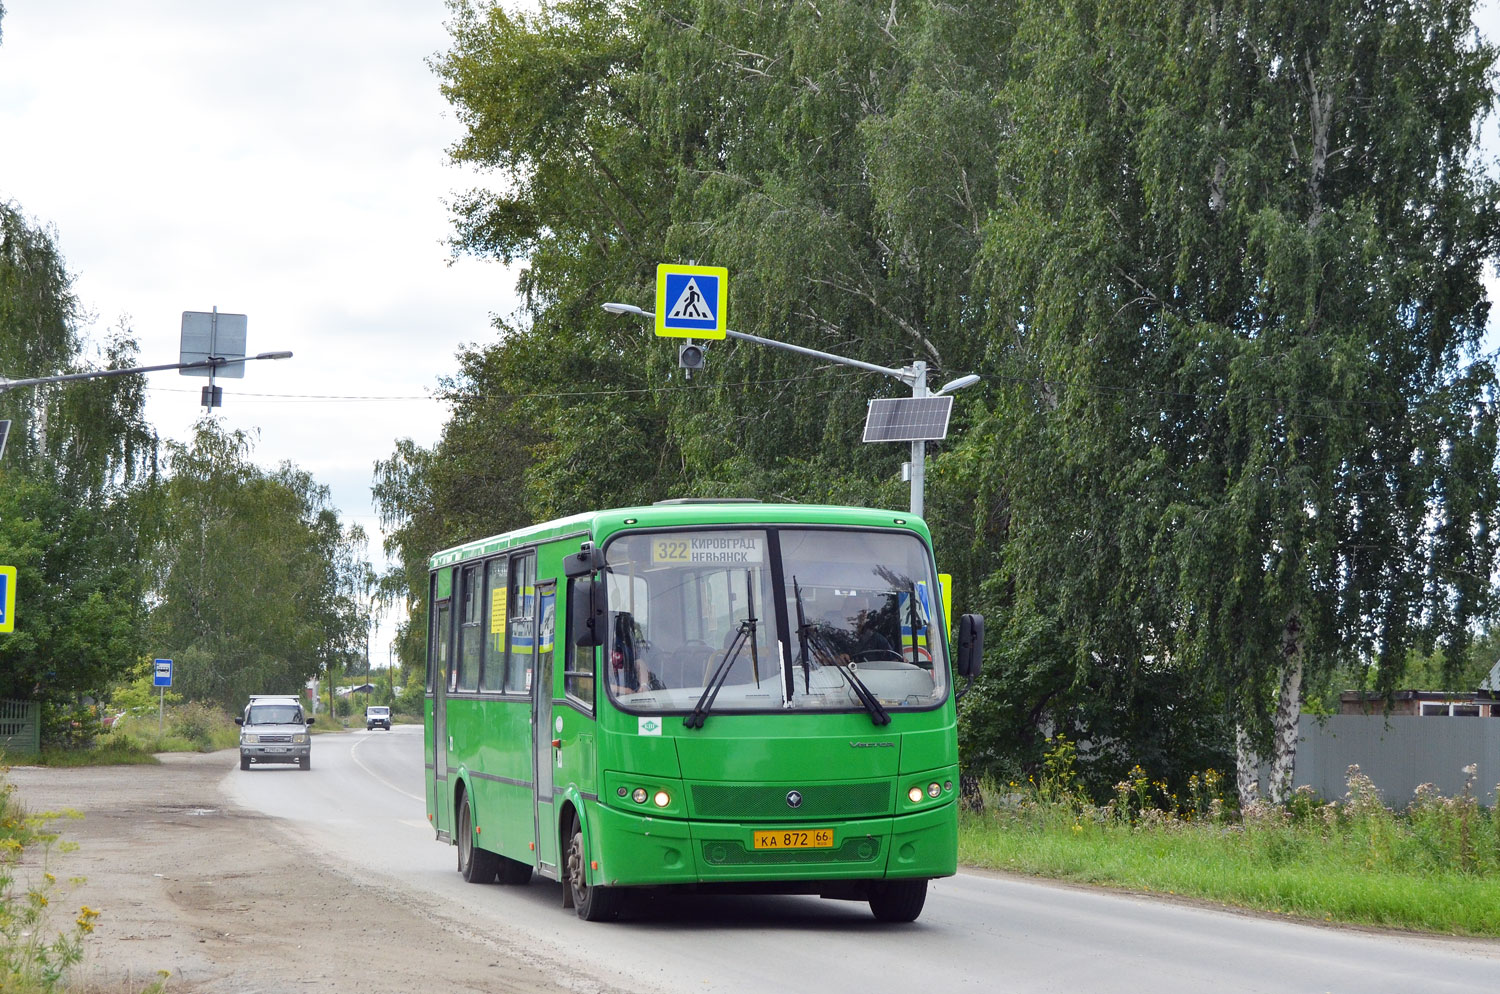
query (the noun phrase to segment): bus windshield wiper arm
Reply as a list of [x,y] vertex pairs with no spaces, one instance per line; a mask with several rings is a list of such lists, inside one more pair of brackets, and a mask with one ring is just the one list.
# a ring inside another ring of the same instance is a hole
[[[800,592],[793,583],[797,604],[802,661],[804,669],[804,679],[808,682],[808,647],[828,661],[836,660],[838,653],[816,626],[806,622]],[[850,665],[839,665],[833,661],[832,668],[840,672],[860,702],[870,714],[874,725],[887,725],[892,720],[880,702],[854,671],[851,659]]]
[[690,713],[684,720],[684,728],[702,728],[718,694],[747,640],[753,644],[757,620],[751,617],[742,622],[733,642],[712,674],[703,692]]
[[849,665],[835,667],[844,677],[859,700],[871,715],[873,724],[878,725],[885,725],[890,723],[891,719],[888,713],[879,701],[853,669],[854,665],[852,659]]

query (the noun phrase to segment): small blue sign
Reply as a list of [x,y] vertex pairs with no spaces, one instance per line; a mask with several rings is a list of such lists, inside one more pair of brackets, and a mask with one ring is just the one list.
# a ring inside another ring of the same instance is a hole
[[172,687],[173,659],[155,659],[154,681],[153,686],[160,687]]

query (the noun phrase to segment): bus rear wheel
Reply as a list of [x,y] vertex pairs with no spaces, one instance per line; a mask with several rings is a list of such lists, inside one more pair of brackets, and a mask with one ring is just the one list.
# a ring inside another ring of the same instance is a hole
[[466,795],[460,808],[457,829],[458,871],[468,883],[482,884],[492,882],[496,877],[498,856],[474,844],[473,820],[470,798]]
[[617,889],[600,886],[588,886],[584,841],[580,823],[575,818],[566,856],[567,890],[568,903],[573,906],[579,918],[589,922],[617,918],[621,901],[621,894]]
[[893,880],[875,884],[868,901],[872,912],[877,919],[884,922],[905,923],[916,921],[924,907],[928,881],[924,879],[911,880]]

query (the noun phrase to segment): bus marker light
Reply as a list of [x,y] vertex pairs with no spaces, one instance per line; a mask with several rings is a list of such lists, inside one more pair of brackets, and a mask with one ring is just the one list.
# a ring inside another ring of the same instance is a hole
[[617,795],[623,798],[624,797],[628,796],[629,791],[627,787],[622,786],[617,789]]
[[919,803],[922,798],[922,789],[917,786],[913,786],[908,793],[909,800],[913,803]]
[[593,860],[590,865],[592,870],[596,871],[599,869],[599,865],[597,861]]
[[653,799],[656,806],[665,808],[670,802],[670,797],[666,791],[657,791]]
[[633,791],[632,798],[636,803],[644,803],[647,799],[647,791],[643,788],[638,787]]
[[536,847],[535,842],[530,842],[529,847],[531,851],[535,851]]
[[951,791],[953,786],[951,781],[945,781],[944,786],[944,792]]

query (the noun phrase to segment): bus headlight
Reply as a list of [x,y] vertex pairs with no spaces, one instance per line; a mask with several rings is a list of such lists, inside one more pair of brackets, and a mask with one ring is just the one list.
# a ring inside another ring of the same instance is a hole
[[643,804],[647,799],[647,792],[645,788],[637,787],[632,794],[632,799],[639,804]]
[[921,786],[912,786],[908,793],[909,800],[913,803],[920,803],[923,796],[923,792]]
[[933,782],[928,785],[927,793],[930,798],[937,798],[941,792],[941,787],[937,782]]
[[657,807],[664,808],[670,804],[670,795],[664,790],[657,790],[653,797],[653,801]]

